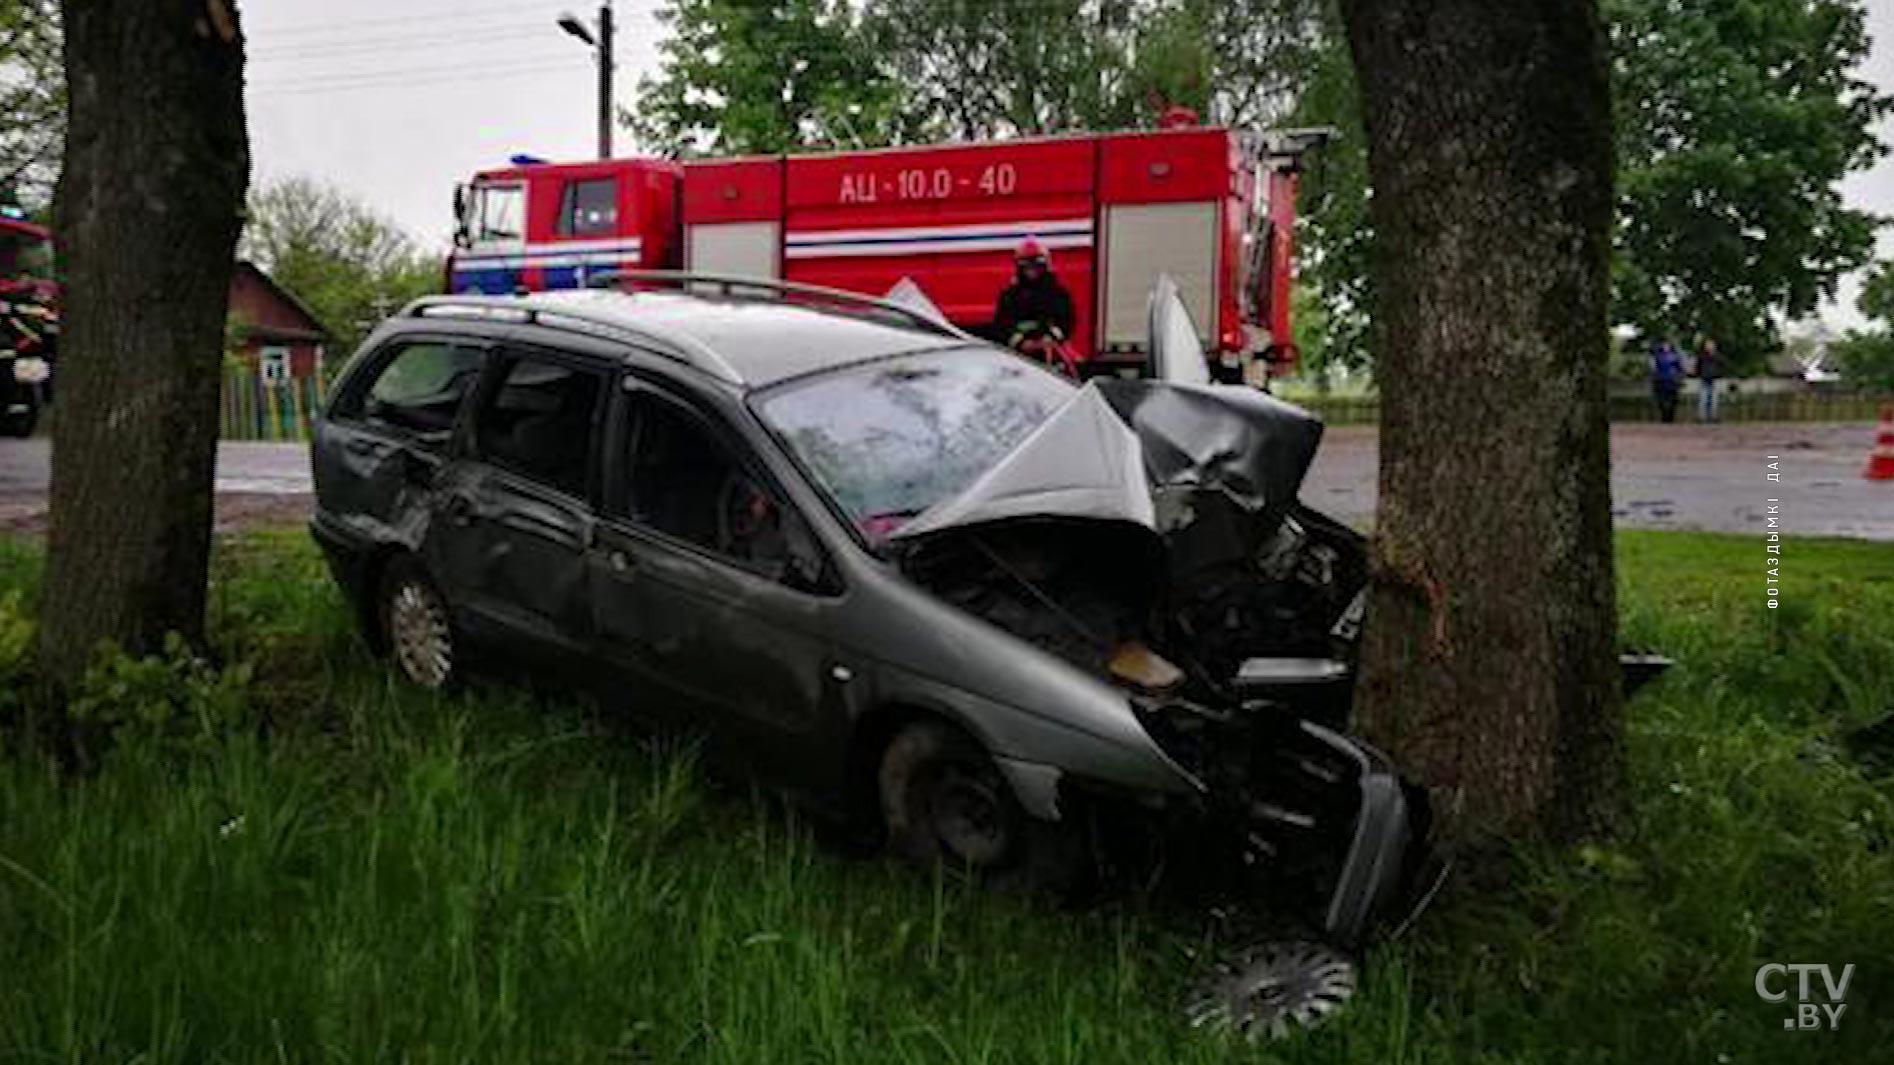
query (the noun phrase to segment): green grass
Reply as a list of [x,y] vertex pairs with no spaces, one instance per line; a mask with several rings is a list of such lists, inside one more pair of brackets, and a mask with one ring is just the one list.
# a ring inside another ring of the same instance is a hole
[[[246,667],[170,685],[130,669],[98,683],[157,703],[240,707],[245,727],[130,725],[112,754],[86,774],[61,773],[36,754],[0,759],[0,1061],[208,1061],[1063,1062],[1868,1061],[1894,1030],[1894,783],[1869,778],[1839,750],[1837,735],[1894,703],[1894,549],[1846,543],[1790,543],[1783,609],[1762,609],[1760,551],[1753,539],[1629,533],[1619,539],[1626,638],[1677,655],[1682,665],[1632,707],[1633,820],[1619,839],[1573,851],[1521,850],[1507,888],[1450,890],[1410,939],[1374,952],[1362,996],[1342,1021],[1303,1039],[1251,1051],[1186,1027],[1177,1006],[1206,953],[1202,925],[1119,901],[1076,914],[831,854],[767,802],[705,786],[684,754],[654,749],[562,702],[495,685],[441,700],[396,687],[358,644],[313,552],[298,536],[249,536],[222,545],[212,611],[220,650]],[[1751,980],[1762,961],[1856,963],[1840,1033],[1783,1032],[1784,1007],[1758,1001]],[[0,646],[31,610],[39,560],[30,547],[0,546]]]

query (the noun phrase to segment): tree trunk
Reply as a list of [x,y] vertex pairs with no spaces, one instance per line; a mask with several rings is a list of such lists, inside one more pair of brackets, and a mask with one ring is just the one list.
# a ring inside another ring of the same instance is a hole
[[1542,833],[1565,839],[1599,828],[1610,816],[1622,779],[1621,699],[1617,672],[1606,403],[1608,236],[1612,207],[1612,139],[1604,32],[1593,0],[1343,0],[1343,14],[1360,82],[1373,186],[1374,327],[1381,406],[1379,502],[1359,704],[1366,730],[1432,791],[1447,837],[1464,843]]
[[104,642],[137,654],[156,648],[168,631],[196,641],[202,637],[227,290],[250,169],[242,93],[243,45],[233,0],[66,0],[63,9],[70,115],[56,217],[64,270],[66,312],[54,423],[49,556],[43,592],[41,658],[54,681],[70,682]]

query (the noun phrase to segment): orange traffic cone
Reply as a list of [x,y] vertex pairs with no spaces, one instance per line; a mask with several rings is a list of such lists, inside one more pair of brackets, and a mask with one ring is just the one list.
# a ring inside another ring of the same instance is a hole
[[1884,404],[1880,411],[1880,420],[1875,443],[1864,477],[1871,480],[1894,480],[1894,404]]

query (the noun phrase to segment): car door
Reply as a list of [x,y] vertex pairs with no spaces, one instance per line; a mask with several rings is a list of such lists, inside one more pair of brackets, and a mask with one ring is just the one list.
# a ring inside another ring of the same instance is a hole
[[475,402],[463,452],[439,475],[426,551],[429,565],[461,619],[475,635],[504,640],[509,648],[557,656],[580,655],[590,639],[591,615],[586,566],[595,518],[591,500],[596,480],[597,441],[609,379],[603,366],[554,351],[507,349],[497,354]]
[[664,699],[668,713],[699,729],[757,771],[790,782],[818,771],[821,750],[846,720],[841,704],[850,674],[832,658],[831,619],[842,601],[840,587],[820,547],[747,444],[703,408],[635,377],[628,377],[619,397],[613,480],[593,550],[594,614],[598,647],[625,675],[643,683],[643,697]]
[[397,539],[407,511],[422,502],[445,456],[464,403],[479,378],[487,350],[480,342],[432,337],[408,337],[394,340],[370,356],[361,370],[344,383],[318,427],[312,453],[314,482],[325,514],[369,540]]

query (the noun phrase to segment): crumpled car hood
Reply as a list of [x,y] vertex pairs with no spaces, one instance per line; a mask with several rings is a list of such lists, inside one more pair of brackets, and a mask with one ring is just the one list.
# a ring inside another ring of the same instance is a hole
[[1293,503],[1323,435],[1321,423],[1306,411],[1249,388],[1101,378],[1092,380],[1017,447],[959,493],[932,506],[894,533],[892,539],[911,541],[944,531],[1022,518],[1049,517],[1128,522],[1159,532],[1166,531],[1158,500],[1169,488],[1220,491],[1244,510],[1256,512]]

